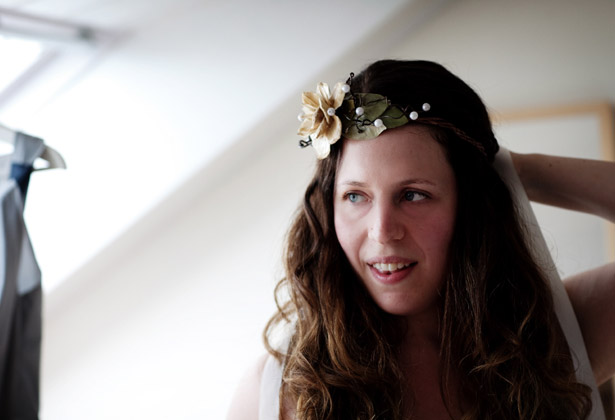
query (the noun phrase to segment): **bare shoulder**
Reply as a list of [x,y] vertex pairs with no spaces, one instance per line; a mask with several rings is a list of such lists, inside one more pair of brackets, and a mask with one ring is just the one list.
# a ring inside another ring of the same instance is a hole
[[588,354],[597,383],[601,384],[615,375],[615,329],[613,325],[615,318],[615,262],[578,274],[564,280],[565,286],[574,309],[581,329]]
[[268,355],[264,354],[256,360],[256,361],[246,372],[242,378],[236,390],[227,415],[227,420],[257,420],[259,413],[259,407],[260,387],[263,371]]

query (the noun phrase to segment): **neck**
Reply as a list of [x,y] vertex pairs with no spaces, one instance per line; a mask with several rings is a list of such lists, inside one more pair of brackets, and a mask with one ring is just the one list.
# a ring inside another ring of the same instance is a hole
[[438,308],[433,308],[420,314],[410,315],[405,318],[405,323],[406,329],[404,338],[402,341],[402,347],[411,347],[419,345],[426,345],[433,346],[439,349],[440,343],[440,318]]
[[[419,316],[414,316],[407,319],[407,331],[400,345],[399,359],[400,367],[406,379],[406,388],[409,414],[416,419],[453,419],[461,418],[462,411],[458,393],[459,380],[456,372],[449,372],[448,378],[443,385],[447,388],[446,397],[441,394],[441,372],[439,322],[438,310]],[[446,408],[443,397],[447,399],[450,412]]]
[[439,366],[440,349],[439,326],[439,317],[436,309],[425,313],[409,316],[402,321],[405,328],[404,335],[400,343],[399,352],[399,358],[400,366],[403,370],[412,369],[412,366],[430,366],[437,373]]

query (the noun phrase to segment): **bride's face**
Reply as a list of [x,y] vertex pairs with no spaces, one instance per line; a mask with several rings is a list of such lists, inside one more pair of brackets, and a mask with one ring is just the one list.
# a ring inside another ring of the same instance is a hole
[[443,148],[433,137],[427,128],[420,126],[406,126],[385,132],[373,140],[344,140],[342,155],[336,177],[334,201],[335,230],[340,244],[358,277],[363,283],[376,303],[387,312],[398,315],[414,315],[435,309],[447,265],[450,244],[454,228],[457,200],[456,183],[453,171],[448,162]]

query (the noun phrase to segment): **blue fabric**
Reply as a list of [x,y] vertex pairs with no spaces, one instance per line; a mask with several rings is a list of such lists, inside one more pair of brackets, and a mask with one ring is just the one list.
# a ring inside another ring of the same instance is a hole
[[10,178],[14,180],[18,184],[22,197],[22,203],[25,203],[26,196],[31,174],[33,170],[33,163],[35,159],[39,157],[44,149],[44,143],[42,139],[24,133],[18,132],[15,138],[15,147],[12,154]]
[[16,163],[12,163],[11,168],[10,178],[14,180],[17,184],[21,193],[21,199],[24,203],[26,196],[31,174],[33,169],[32,166],[23,164]]

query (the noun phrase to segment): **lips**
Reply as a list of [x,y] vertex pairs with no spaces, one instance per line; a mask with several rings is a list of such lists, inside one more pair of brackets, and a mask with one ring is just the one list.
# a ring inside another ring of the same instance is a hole
[[379,282],[386,285],[391,285],[402,281],[414,268],[417,264],[417,262],[401,262],[376,262],[367,264],[374,278]]

